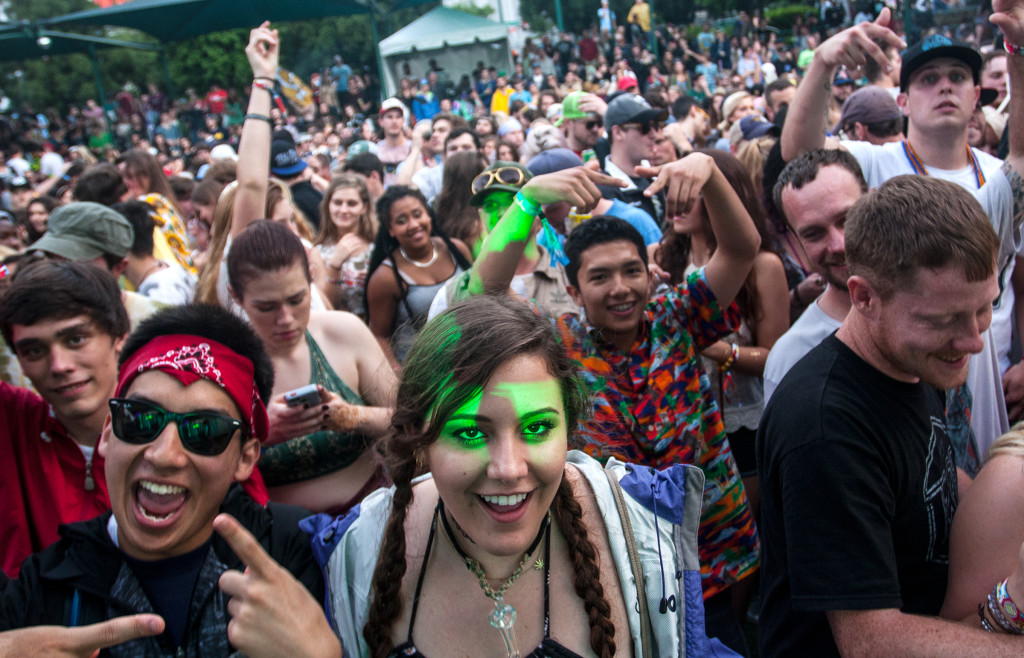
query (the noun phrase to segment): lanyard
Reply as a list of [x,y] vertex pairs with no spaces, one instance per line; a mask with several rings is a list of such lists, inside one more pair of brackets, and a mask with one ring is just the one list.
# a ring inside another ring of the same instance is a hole
[[[928,172],[914,150],[908,140],[904,139],[902,145],[907,158],[915,172],[920,175],[928,176]],[[973,168],[977,185],[979,189],[983,186],[986,180],[976,157],[968,145],[967,150],[968,158]]]

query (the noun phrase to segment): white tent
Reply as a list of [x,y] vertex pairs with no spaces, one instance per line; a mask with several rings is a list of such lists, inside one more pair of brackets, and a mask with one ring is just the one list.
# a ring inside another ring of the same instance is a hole
[[399,88],[399,81],[403,76],[416,81],[425,76],[430,67],[429,61],[433,59],[441,71],[438,75],[442,83],[447,82],[457,86],[462,75],[471,73],[479,60],[500,70],[511,71],[511,55],[508,40],[508,26],[471,14],[439,6],[380,42],[379,50],[383,65],[384,86],[388,96],[395,95]]

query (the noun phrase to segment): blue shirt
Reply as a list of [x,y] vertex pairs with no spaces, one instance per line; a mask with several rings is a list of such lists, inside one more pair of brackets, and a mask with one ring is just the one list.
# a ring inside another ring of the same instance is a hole
[[662,232],[653,218],[646,212],[617,199],[613,199],[611,208],[605,214],[625,220],[640,232],[646,245],[658,243],[662,237]]

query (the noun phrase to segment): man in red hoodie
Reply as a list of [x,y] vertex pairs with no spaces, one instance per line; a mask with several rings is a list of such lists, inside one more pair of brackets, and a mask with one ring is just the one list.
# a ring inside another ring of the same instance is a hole
[[43,260],[23,266],[0,301],[0,330],[38,394],[0,381],[0,490],[0,556],[0,564],[7,576],[16,577],[22,561],[30,554],[43,549],[58,538],[58,525],[91,518],[109,509],[102,458],[93,452],[107,416],[107,403],[117,383],[117,356],[131,325],[114,277],[92,264]]

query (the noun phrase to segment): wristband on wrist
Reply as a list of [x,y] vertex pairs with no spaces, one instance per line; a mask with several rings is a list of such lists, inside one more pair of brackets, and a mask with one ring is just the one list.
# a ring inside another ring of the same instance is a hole
[[275,77],[261,76],[254,76],[254,80],[259,80],[268,81],[272,83],[275,81]]
[[1004,39],[1004,47],[1007,53],[1018,56],[1024,56],[1024,47],[1009,42]]
[[268,92],[272,94],[273,92],[273,81],[266,78],[255,78],[252,83],[252,87],[261,89]]
[[541,206],[528,199],[519,190],[514,199],[517,206],[524,212],[534,217],[540,216],[542,210]]
[[727,359],[718,366],[719,372],[727,372],[734,366],[739,357],[739,346],[734,343],[730,345],[730,354]]
[[272,119],[266,115],[257,114],[253,113],[249,113],[244,116],[245,121],[250,119],[257,120],[265,122],[272,127],[273,123]]

